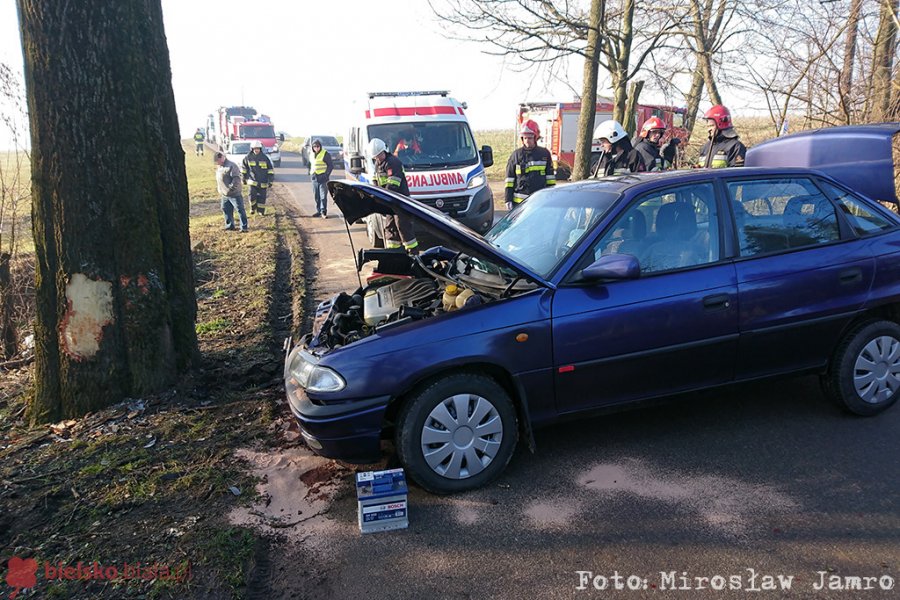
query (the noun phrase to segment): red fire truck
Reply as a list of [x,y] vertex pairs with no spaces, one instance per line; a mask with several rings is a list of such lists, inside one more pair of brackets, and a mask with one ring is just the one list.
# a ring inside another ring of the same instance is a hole
[[243,106],[235,106],[233,107],[219,107],[214,121],[215,127],[215,135],[209,140],[218,145],[221,151],[229,151],[230,141],[260,141],[264,151],[277,168],[281,163],[281,157],[274,127],[269,117],[265,115],[257,115],[255,108]]
[[[558,179],[566,179],[570,176],[574,162],[578,123],[582,103],[576,101],[567,103],[559,102],[526,102],[520,104],[517,117],[517,126],[529,119],[533,120],[539,125],[542,138],[540,144],[548,148],[554,159]],[[686,142],[690,133],[683,127],[686,109],[677,107],[639,104],[635,112],[637,131],[649,117],[657,116],[667,124],[667,131],[663,142],[675,136]],[[599,98],[596,105],[594,127],[601,122],[612,118],[613,110],[613,100],[605,98]],[[600,149],[599,143],[593,141],[591,166],[599,159]]]

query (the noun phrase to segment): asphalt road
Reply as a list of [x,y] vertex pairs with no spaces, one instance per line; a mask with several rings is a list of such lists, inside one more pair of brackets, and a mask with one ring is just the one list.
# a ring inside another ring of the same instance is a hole
[[[537,432],[537,453],[520,448],[505,474],[489,488],[450,497],[432,496],[415,487],[409,491],[410,525],[407,530],[362,536],[358,533],[355,496],[338,495],[327,515],[331,528],[300,543],[285,543],[276,550],[282,562],[271,580],[271,597],[360,598],[841,598],[899,598],[900,590],[900,406],[876,418],[849,417],[824,398],[814,377],[754,383],[668,399],[654,406],[594,419],[584,419]],[[317,299],[357,285],[343,220],[300,219],[308,244],[318,252]],[[300,215],[314,212],[311,188],[295,157],[286,156],[279,175]],[[354,226],[354,243],[364,242],[364,228]],[[863,589],[846,589],[858,576]],[[792,577],[788,591],[777,578]]]

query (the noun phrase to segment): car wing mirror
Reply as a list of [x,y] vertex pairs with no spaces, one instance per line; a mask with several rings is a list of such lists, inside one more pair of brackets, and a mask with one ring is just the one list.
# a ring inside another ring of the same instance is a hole
[[492,148],[489,146],[483,146],[480,152],[483,165],[486,168],[492,166],[494,162],[493,157]]
[[362,156],[358,155],[354,155],[350,157],[350,172],[355,175],[365,172],[365,162]]
[[619,280],[636,279],[640,277],[640,263],[636,257],[629,254],[611,254],[602,257],[581,271],[576,277],[574,282],[581,283],[593,283],[605,280]]

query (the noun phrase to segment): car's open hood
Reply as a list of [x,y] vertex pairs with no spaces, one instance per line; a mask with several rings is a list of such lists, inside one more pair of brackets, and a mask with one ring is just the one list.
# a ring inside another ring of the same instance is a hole
[[552,287],[546,280],[487,242],[479,235],[439,211],[400,194],[362,183],[346,180],[336,180],[328,182],[329,191],[347,223],[351,224],[371,214],[404,214],[414,220],[417,232],[424,233],[439,240],[441,244],[449,248],[512,270],[524,277],[544,286]]
[[894,139],[900,131],[900,123],[883,123],[882,124],[834,127],[798,133],[766,141],[749,149],[746,156],[746,166],[758,166],[807,167],[819,170],[872,199],[900,204],[896,183],[900,165],[895,165],[893,153]]

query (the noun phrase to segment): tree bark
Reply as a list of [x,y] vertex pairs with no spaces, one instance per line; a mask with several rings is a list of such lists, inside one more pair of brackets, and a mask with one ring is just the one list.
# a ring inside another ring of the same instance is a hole
[[644,83],[644,81],[641,80],[632,82],[628,96],[625,112],[625,118],[622,124],[624,128],[630,136],[634,136],[636,132],[635,112]]
[[896,52],[896,40],[897,30],[895,18],[900,0],[881,0],[879,23],[873,50],[872,75],[867,113],[867,118],[871,121],[879,121],[888,118],[890,109],[891,93],[891,85],[894,56]]
[[600,37],[600,28],[603,22],[605,14],[605,0],[591,0],[590,17],[585,60],[583,74],[583,83],[579,121],[578,137],[576,143],[572,180],[578,180],[588,178],[590,169],[592,140],[595,119],[600,51],[601,42]]
[[690,135],[693,131],[704,86],[704,79],[703,74],[698,65],[693,74],[691,87],[686,98],[686,112],[684,120],[684,128]]
[[624,0],[622,23],[617,55],[614,64],[614,70],[611,74],[613,87],[614,103],[613,119],[620,123],[624,122],[627,99],[627,89],[631,50],[634,37],[633,27],[634,23],[635,0]]
[[0,252],[0,355],[5,361],[10,359],[17,353],[17,335],[13,320],[14,304],[10,266],[11,256],[9,252]]
[[850,100],[857,43],[858,25],[862,0],[852,0],[848,19],[844,50],[844,56],[839,85],[839,96],[844,122],[849,125],[853,122],[851,111]]
[[61,3],[50,0],[17,0],[21,27],[32,146],[33,229],[36,258],[35,391],[28,413],[32,423],[77,416],[128,397],[151,393],[173,383],[180,369],[188,368],[197,354],[195,327],[196,307],[188,226],[188,199],[183,150],[180,142],[160,0],[99,0]]

